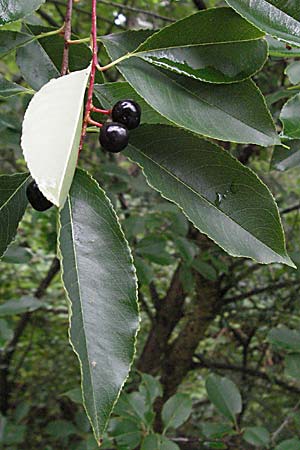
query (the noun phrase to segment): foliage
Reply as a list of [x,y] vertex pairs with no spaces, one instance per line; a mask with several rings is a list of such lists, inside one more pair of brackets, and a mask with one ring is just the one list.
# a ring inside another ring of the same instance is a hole
[[[72,44],[66,42],[66,1],[0,1],[0,129],[1,133],[0,218],[1,271],[0,276],[0,442],[4,449],[93,450],[101,444],[105,450],[150,450],[263,448],[277,450],[300,449],[299,414],[300,345],[298,292],[299,286],[299,187],[297,182],[300,149],[299,96],[300,15],[297,1],[237,0],[216,0],[97,2],[99,58],[103,71],[97,72],[93,100],[95,107],[110,109],[120,98],[132,98],[142,106],[141,127],[130,132],[129,146],[122,154],[114,155],[99,149],[97,127],[89,126],[82,151],[77,155],[83,139],[84,97],[93,70],[90,40],[91,1],[73,1]],[[42,214],[29,207],[25,191],[32,177],[55,207]],[[61,77],[62,58],[67,47],[70,73]]]

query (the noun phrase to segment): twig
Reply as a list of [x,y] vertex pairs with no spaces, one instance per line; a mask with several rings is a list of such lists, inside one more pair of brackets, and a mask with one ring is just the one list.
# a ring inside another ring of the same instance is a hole
[[300,209],[300,204],[297,204],[290,207],[288,207],[285,209],[280,211],[280,215],[284,215],[289,213]]
[[118,8],[122,8],[123,10],[127,10],[133,12],[142,14],[147,15],[154,18],[169,22],[174,22],[177,20],[152,12],[139,8],[127,5],[123,5],[118,3],[104,0],[98,0],[98,3],[104,4],[104,5],[113,7]]
[[277,438],[288,424],[293,419],[292,414],[296,412],[298,409],[300,405],[300,401],[298,401],[296,405],[294,407],[288,414],[284,421],[282,423],[278,428],[278,429],[273,432],[271,439],[271,440],[274,445]]
[[250,291],[234,296],[226,298],[223,300],[223,304],[226,304],[238,301],[243,300],[252,296],[261,294],[262,293],[267,292],[271,292],[287,287],[291,287],[296,286],[300,284],[299,280],[293,281],[291,281],[287,280],[289,281],[274,283],[260,288],[256,288]]
[[71,38],[71,24],[72,12],[73,0],[68,0],[66,13],[65,20],[64,41],[64,47],[62,63],[61,71],[61,75],[63,76],[67,73],[69,65],[69,42],[68,42]]

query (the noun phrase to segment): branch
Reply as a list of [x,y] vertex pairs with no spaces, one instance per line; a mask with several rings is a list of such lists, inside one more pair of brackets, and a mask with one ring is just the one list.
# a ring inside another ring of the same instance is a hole
[[61,70],[61,74],[63,77],[67,73],[69,65],[69,42],[71,38],[71,24],[72,12],[73,0],[68,0],[66,13],[65,20],[64,41],[64,47],[62,65]]
[[275,430],[271,437],[271,441],[275,446],[275,442],[280,433],[284,430],[285,427],[289,425],[290,422],[293,418],[293,413],[297,412],[298,409],[300,405],[300,401],[298,401],[294,407],[288,414],[284,421],[282,423],[278,428],[279,429]]
[[251,368],[231,364],[209,361],[201,354],[196,354],[195,356],[199,361],[199,363],[193,363],[192,368],[194,369],[201,368],[216,369],[223,370],[227,370],[235,372],[247,374],[247,375],[268,381],[269,383],[273,383],[282,388],[292,393],[300,394],[300,388],[283,381],[277,377],[269,375],[265,372]]
[[151,17],[169,22],[174,22],[177,20],[152,12],[139,8],[127,5],[123,5],[112,1],[102,0],[98,0],[98,3],[104,4],[104,5],[112,7],[120,8],[123,10],[132,11],[130,12],[140,13]]
[[258,288],[253,289],[253,290],[234,296],[226,298],[224,300],[223,304],[227,304],[233,302],[239,301],[265,292],[272,292],[282,288],[291,287],[295,286],[300,285],[300,280],[292,281],[289,280],[284,282],[273,283],[270,285]]
[[300,209],[300,204],[297,204],[290,207],[288,207],[285,209],[280,211],[280,215],[284,215],[289,213]]

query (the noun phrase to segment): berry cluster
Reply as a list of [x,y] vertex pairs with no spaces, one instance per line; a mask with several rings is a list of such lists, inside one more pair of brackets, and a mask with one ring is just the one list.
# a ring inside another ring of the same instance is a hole
[[[124,149],[128,145],[129,139],[129,130],[136,128],[140,124],[141,112],[141,108],[134,100],[122,100],[116,103],[111,111],[112,122],[107,122],[101,126],[101,130],[99,140],[102,147],[109,152],[117,153]],[[26,190],[26,194],[29,202],[36,211],[45,211],[52,207],[53,205],[40,191],[36,182],[32,181],[28,186]],[[110,113],[108,110],[105,114]]]
[[108,122],[103,125],[100,132],[99,141],[102,147],[109,152],[117,153],[124,149],[128,145],[129,139],[129,130],[139,127],[141,115],[141,108],[135,101],[126,99],[117,102],[114,106],[111,112],[113,122]]

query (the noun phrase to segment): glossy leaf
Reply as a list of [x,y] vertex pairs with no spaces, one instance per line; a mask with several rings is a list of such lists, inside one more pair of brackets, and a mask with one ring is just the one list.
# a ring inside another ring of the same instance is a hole
[[89,76],[90,68],[75,72],[60,78],[51,80],[39,92],[35,94],[26,111],[24,118],[21,144],[26,162],[33,178],[37,183],[44,196],[57,206],[63,206],[70,188],[77,162],[82,123],[84,95]]
[[62,257],[63,279],[70,303],[70,337],[74,350],[80,361],[84,404],[98,441],[102,436],[112,410],[127,377],[134,353],[135,339],[139,322],[136,293],[136,278],[129,249],[111,204],[104,192],[87,173],[77,170],[70,193],[60,216],[59,246]]
[[268,339],[271,343],[277,347],[294,352],[300,352],[300,331],[292,330],[284,326],[277,328],[273,328],[268,335]]
[[8,248],[2,258],[2,261],[9,263],[16,264],[24,264],[29,263],[32,258],[32,253],[29,248],[23,247],[22,247],[14,243],[12,243]]
[[171,127],[160,125],[145,125],[131,132],[130,143],[124,154],[141,166],[147,178],[148,183],[166,198],[180,206],[186,215],[200,231],[206,234],[231,255],[249,257],[264,263],[279,262],[294,266],[286,253],[283,233],[277,208],[271,193],[252,171],[242,165],[221,148],[186,131]]
[[6,98],[14,96],[22,93],[31,92],[25,88],[17,84],[6,79],[1,75],[0,76],[0,98]]
[[[135,90],[150,106],[176,125],[206,136],[228,141],[247,143],[254,143],[264,146],[272,145],[279,142],[275,128],[262,96],[253,82],[249,80],[238,83],[219,85],[214,85],[213,90],[210,84],[205,83],[158,68],[137,58],[131,58],[117,65],[120,71]],[[102,38],[104,45],[113,60],[135,49],[139,42],[143,41],[150,33],[142,31],[121,33]]]
[[0,0],[0,25],[2,25],[11,22],[16,21],[30,14],[34,11],[38,9],[46,0],[28,0],[24,1],[6,0]]
[[29,181],[29,174],[25,173],[24,174],[6,175],[0,176],[0,257],[3,255],[16,233],[18,225],[24,214],[28,201],[26,195],[26,188]]
[[300,94],[297,94],[286,102],[281,111],[280,115],[280,119],[283,124],[283,131],[284,135],[289,137],[293,139],[300,139]]
[[234,383],[230,379],[223,377],[223,378],[214,374],[208,376],[206,383],[206,388],[209,399],[214,405],[225,417],[234,422],[235,420],[235,416],[241,412],[242,408],[242,401],[240,393],[238,389]]
[[164,28],[147,39],[137,50],[134,54],[143,59],[156,65],[190,77],[209,82],[220,83],[228,83],[242,80],[251,76],[262,67],[267,57],[267,45],[265,41],[259,40],[264,34],[250,24],[229,8],[212,8],[194,14]]
[[[52,35],[32,42],[17,49],[17,62],[23,77],[33,89],[38,90],[52,78],[58,78],[60,75],[64,42],[60,35]],[[69,52],[69,67],[71,72],[81,70],[89,65],[92,57],[90,48],[85,44],[78,44],[70,47]],[[26,32],[34,38],[42,33],[51,32],[53,28],[38,26],[26,25]],[[103,76],[97,71],[96,82],[103,82]],[[32,70],[33,66],[39,67],[39,70]]]
[[266,38],[269,48],[269,54],[270,56],[283,57],[291,58],[295,57],[300,56],[300,48],[298,47],[293,47],[273,37],[268,35]]
[[162,412],[162,418],[164,425],[165,431],[171,428],[177,428],[183,424],[189,417],[192,411],[192,401],[189,395],[178,393],[169,398],[163,407]]
[[270,438],[270,434],[266,428],[262,427],[247,427],[245,430],[243,437],[245,441],[255,446],[255,447],[259,447],[263,446],[264,447],[268,445]]
[[42,302],[33,297],[25,296],[26,297],[22,297],[18,300],[10,300],[0,305],[0,317],[9,316],[17,314],[22,314],[26,312],[33,311],[34,311],[46,305],[42,303]]
[[271,168],[276,170],[283,171],[296,167],[300,166],[300,140],[291,140],[286,143],[289,147],[288,149],[281,146],[275,146],[272,157]]
[[267,33],[293,45],[300,45],[300,22],[299,5],[298,0],[283,1],[281,0],[226,0],[229,6],[236,10],[243,17],[256,26]]

